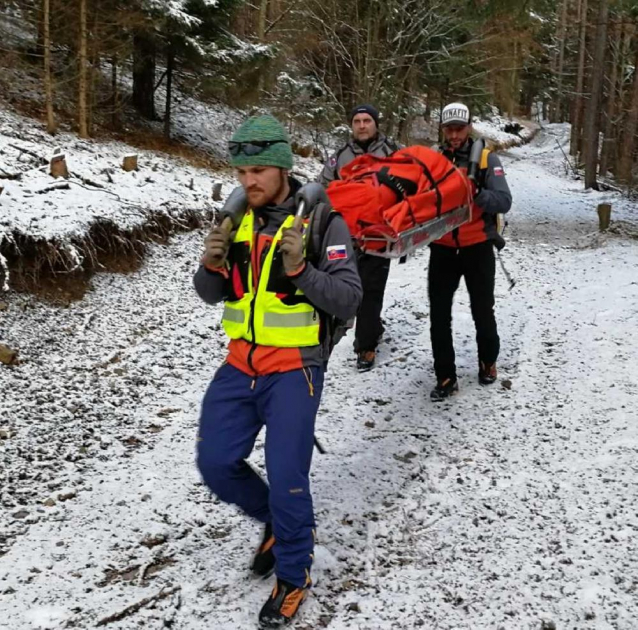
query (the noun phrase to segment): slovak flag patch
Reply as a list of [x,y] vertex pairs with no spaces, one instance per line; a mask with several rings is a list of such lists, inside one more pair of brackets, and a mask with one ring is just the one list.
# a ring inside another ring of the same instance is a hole
[[347,249],[345,244],[343,245],[336,245],[328,246],[326,250],[327,256],[328,261],[332,261],[346,259],[348,258]]
[[493,172],[495,176],[504,176],[504,169],[501,167],[494,167]]

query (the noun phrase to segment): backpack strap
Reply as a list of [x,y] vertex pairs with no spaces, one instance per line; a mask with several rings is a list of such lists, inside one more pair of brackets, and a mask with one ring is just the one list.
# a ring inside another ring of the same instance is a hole
[[395,152],[399,150],[399,146],[393,139],[386,137],[384,142],[382,146],[387,158]]
[[479,166],[480,170],[486,170],[488,167],[488,159],[490,152],[491,152],[489,148],[484,148],[481,155],[480,164]]
[[349,147],[349,143],[346,143],[334,154],[333,158],[335,161],[334,169],[335,175],[335,180],[340,180],[339,167],[339,160],[341,156]]
[[331,221],[337,213],[326,203],[320,202],[315,206],[310,215],[308,225],[308,231],[306,255],[307,260],[317,267],[321,258],[323,240],[329,225]]
[[485,185],[486,178],[487,174],[489,154],[491,152],[489,148],[484,148],[482,152],[479,165],[480,179],[479,184],[479,188],[482,189]]
[[[329,204],[321,202],[314,207],[309,218],[306,254],[307,261],[318,267],[321,258],[323,241],[330,223],[338,214]],[[334,347],[354,323],[354,319],[343,321],[318,309],[324,323],[323,330],[322,343],[326,344],[329,357]]]

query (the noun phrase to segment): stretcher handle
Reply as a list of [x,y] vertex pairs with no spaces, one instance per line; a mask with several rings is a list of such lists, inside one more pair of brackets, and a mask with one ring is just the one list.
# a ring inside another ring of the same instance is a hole
[[303,221],[311,210],[320,202],[329,203],[328,197],[322,185],[317,182],[310,182],[301,187],[295,195],[296,210],[293,227],[300,231],[303,225]]
[[233,221],[231,217],[230,216],[226,216],[222,221],[221,226],[220,224],[220,229],[224,230],[227,234],[231,234],[233,227]]
[[470,152],[468,168],[467,174],[469,179],[476,184],[479,176],[481,159],[483,151],[486,145],[484,139],[476,139],[472,145]]

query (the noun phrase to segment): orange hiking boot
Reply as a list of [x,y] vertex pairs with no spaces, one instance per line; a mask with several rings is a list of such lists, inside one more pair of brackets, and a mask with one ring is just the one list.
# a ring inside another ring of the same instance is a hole
[[262,542],[255,554],[251,568],[254,574],[260,577],[265,578],[269,577],[273,572],[275,565],[275,559],[273,551],[275,540],[272,530],[272,524],[266,524]]
[[480,362],[479,367],[479,373],[478,377],[480,385],[488,385],[494,383],[497,379],[497,372],[496,363],[490,363]]
[[458,382],[455,376],[450,378],[438,379],[435,388],[430,393],[431,401],[438,402],[448,398],[456,394],[459,389]]
[[357,353],[357,367],[358,371],[363,372],[367,371],[372,369],[375,363],[376,355],[376,351],[362,351]]
[[260,630],[264,630],[272,628],[278,628],[291,622],[305,598],[308,592],[308,588],[301,588],[283,580],[278,579],[271,595],[262,608],[259,615],[259,626]]

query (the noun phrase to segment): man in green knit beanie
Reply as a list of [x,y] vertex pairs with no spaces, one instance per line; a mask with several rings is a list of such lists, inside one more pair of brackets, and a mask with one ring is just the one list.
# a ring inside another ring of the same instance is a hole
[[[227,357],[215,374],[202,403],[199,431],[197,464],[206,484],[223,502],[235,504],[265,527],[262,542],[253,558],[252,572],[261,578],[276,574],[276,583],[259,616],[260,628],[276,628],[291,621],[310,588],[315,524],[309,480],[315,420],[323,388],[323,377],[330,350],[328,316],[346,320],[356,313],[362,293],[348,230],[343,219],[320,200],[313,209],[330,220],[315,222],[322,226],[317,253],[306,257],[305,230],[293,226],[296,207],[294,197],[302,185],[288,174],[294,162],[288,136],[282,125],[270,115],[250,117],[234,133],[228,145],[230,161],[245,192],[249,204],[233,235],[218,226],[206,237],[204,253],[194,281],[199,296],[209,304],[225,303],[221,322],[230,340]],[[266,426],[265,455],[268,484],[246,463],[261,427]]]

